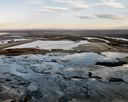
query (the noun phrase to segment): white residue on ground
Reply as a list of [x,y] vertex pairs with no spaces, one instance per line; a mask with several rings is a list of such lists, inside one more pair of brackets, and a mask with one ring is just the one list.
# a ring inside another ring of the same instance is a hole
[[29,40],[27,39],[9,39],[7,40],[0,40],[0,44],[4,44],[12,42],[16,42],[25,40]]
[[111,43],[107,40],[95,37],[83,37],[89,40],[95,39],[106,42],[107,43]]
[[120,38],[112,37],[105,37],[107,38],[119,40],[126,41],[128,41],[128,39],[124,38]]

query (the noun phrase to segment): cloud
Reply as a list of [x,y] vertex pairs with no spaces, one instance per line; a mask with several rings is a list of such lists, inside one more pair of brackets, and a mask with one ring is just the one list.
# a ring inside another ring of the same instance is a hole
[[74,16],[79,18],[82,19],[91,19],[95,18],[91,16],[87,16],[77,15],[78,16]]
[[116,1],[117,0],[101,0],[103,1],[92,5],[92,7],[103,7],[116,8],[125,8],[126,7],[124,3]]
[[128,19],[128,13],[124,13],[120,14],[96,14],[92,16],[82,15],[78,15],[74,17],[77,17],[81,19],[98,19],[96,18],[102,19],[106,19],[110,20],[108,19],[115,20],[119,20],[117,21],[122,20]]
[[123,3],[119,2],[118,2],[115,0],[104,0],[103,2],[103,6],[106,6],[114,8],[125,8],[125,5]]
[[79,10],[83,9],[90,8],[90,5],[85,2],[86,1],[80,0],[53,0],[53,1],[58,3],[67,4],[71,9],[75,10]]
[[44,12],[57,13],[61,13],[67,11],[68,9],[67,8],[59,7],[54,7],[46,6],[41,9],[37,11]]
[[88,3],[83,0],[53,0],[53,1],[58,3],[67,4],[71,9],[76,10],[86,9],[89,8],[102,7],[117,8],[125,8],[126,6],[124,3],[120,2],[119,2],[116,0],[101,0],[101,2],[93,3]]
[[127,19],[128,18],[128,14],[96,14],[95,16],[98,18],[106,19],[119,20]]

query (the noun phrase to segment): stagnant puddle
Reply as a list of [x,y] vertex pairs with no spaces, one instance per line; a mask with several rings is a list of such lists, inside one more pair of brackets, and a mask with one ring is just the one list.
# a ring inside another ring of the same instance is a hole
[[[83,53],[79,53],[71,54],[71,55],[67,53],[51,53],[44,55],[32,54],[28,55],[14,56],[0,56],[0,81],[4,88],[7,87],[7,89],[12,93],[7,93],[7,94],[11,95],[11,99],[14,99],[14,97],[20,97],[19,99],[21,100],[28,96],[29,96],[31,101],[29,102],[37,101],[42,102],[53,102],[51,101],[60,102],[83,102],[88,99],[88,102],[93,102],[92,98],[97,100],[97,102],[101,101],[104,95],[107,101],[108,100],[118,98],[113,96],[113,95],[118,96],[121,100],[120,96],[123,92],[123,96],[127,96],[127,94],[128,88],[126,83],[122,82],[119,84],[114,84],[109,83],[107,78],[112,77],[125,78],[122,80],[126,81],[128,68],[127,69],[127,64],[110,68],[105,66],[95,65],[95,63],[100,61],[113,62],[118,62],[120,58],[128,57],[128,53],[126,53],[104,52],[100,54],[91,52],[87,52]],[[95,77],[101,77],[101,80],[94,79],[89,79],[88,76],[88,72],[92,72]],[[1,99],[5,96],[4,95],[0,93]],[[113,80],[119,80],[115,78],[113,78],[110,79]],[[8,99],[9,97],[5,98]],[[113,92],[110,91],[113,90]]]

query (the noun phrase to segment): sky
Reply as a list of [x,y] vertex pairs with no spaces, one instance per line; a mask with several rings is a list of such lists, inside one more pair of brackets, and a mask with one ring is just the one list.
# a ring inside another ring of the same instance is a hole
[[128,0],[0,0],[0,30],[9,29],[128,29]]

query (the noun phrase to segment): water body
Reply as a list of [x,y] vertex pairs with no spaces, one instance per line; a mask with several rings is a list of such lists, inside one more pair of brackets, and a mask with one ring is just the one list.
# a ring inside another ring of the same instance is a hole
[[32,48],[47,49],[73,49],[71,48],[76,47],[82,44],[90,43],[89,42],[85,40],[79,41],[75,41],[77,42],[73,41],[66,40],[54,41],[46,41],[38,40],[30,43],[28,43],[24,44],[12,47],[11,47],[8,49],[12,48],[10,49],[14,48],[12,49],[17,48]]

